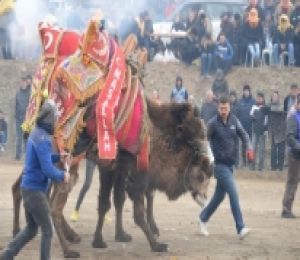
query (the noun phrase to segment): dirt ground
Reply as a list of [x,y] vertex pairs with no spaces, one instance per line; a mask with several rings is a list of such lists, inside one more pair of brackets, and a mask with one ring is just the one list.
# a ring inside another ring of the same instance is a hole
[[[102,250],[92,248],[91,246],[97,218],[96,210],[97,206],[98,173],[95,173],[93,184],[83,203],[79,222],[71,224],[82,237],[82,242],[78,245],[72,246],[81,252],[81,259],[161,259],[171,260],[194,259],[300,259],[300,218],[293,220],[288,220],[280,218],[282,196],[284,191],[284,183],[286,172],[282,174],[265,172],[261,175],[251,172],[238,172],[237,181],[241,204],[246,224],[253,230],[245,240],[240,241],[236,234],[230,210],[228,199],[222,204],[209,223],[210,237],[204,237],[200,235],[197,220],[200,209],[193,201],[188,193],[175,202],[169,202],[163,194],[157,193],[155,201],[155,216],[161,232],[160,240],[169,244],[169,253],[155,253],[151,252],[145,237],[139,228],[134,224],[132,216],[132,204],[130,200],[126,201],[124,213],[124,225],[126,229],[133,237],[133,241],[129,243],[118,243],[114,241],[114,210],[110,210],[104,229],[104,236],[108,245],[107,249]],[[22,163],[1,159],[0,164],[0,180],[1,184],[0,209],[0,248],[4,247],[11,239],[12,223],[12,199],[10,189],[13,182],[21,170]],[[16,259],[28,260],[38,259],[39,236],[24,248]],[[68,219],[75,204],[76,198],[84,178],[83,166],[80,172],[80,180],[70,196],[65,212]],[[53,241],[52,259],[62,259],[62,252],[55,234]],[[295,202],[294,211],[300,217],[300,193],[298,192]],[[212,179],[209,195],[211,196],[215,183]],[[24,224],[24,218],[22,214],[22,221]]]

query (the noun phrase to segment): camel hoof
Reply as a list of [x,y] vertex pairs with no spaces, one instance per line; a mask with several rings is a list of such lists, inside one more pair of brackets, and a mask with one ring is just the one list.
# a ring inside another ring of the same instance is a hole
[[76,234],[77,235],[73,235],[67,238],[69,242],[73,243],[74,244],[79,244],[81,241],[81,237],[80,236]]
[[69,251],[64,252],[64,258],[80,258],[80,253],[76,251],[69,250]]
[[168,244],[161,243],[157,243],[152,247],[152,251],[155,252],[167,252],[168,250]]
[[93,248],[107,248],[107,244],[103,241],[94,240],[92,244]]
[[124,232],[122,232],[118,234],[116,234],[115,239],[115,241],[120,242],[131,242],[132,240],[132,236],[123,231]]

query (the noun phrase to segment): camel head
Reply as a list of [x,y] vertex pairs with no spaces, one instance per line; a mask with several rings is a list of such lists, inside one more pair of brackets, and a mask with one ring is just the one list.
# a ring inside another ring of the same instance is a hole
[[213,159],[208,140],[207,142],[205,125],[203,122],[194,111],[194,107],[190,103],[172,104],[158,104],[148,99],[147,100],[147,107],[149,116],[154,126],[160,129],[167,138],[171,139],[174,146],[179,149],[185,149],[187,153],[186,160],[183,160],[182,173],[184,190],[190,191],[196,202],[202,206],[207,197],[207,192],[210,178],[213,172]]

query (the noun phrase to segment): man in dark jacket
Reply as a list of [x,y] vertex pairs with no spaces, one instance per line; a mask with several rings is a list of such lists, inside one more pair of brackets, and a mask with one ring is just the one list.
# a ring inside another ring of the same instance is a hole
[[243,239],[251,231],[245,227],[239,203],[238,195],[233,173],[233,166],[236,161],[237,154],[238,138],[241,138],[247,147],[247,153],[249,160],[253,160],[253,152],[251,148],[249,137],[237,118],[230,114],[230,103],[228,97],[221,97],[219,101],[218,110],[218,115],[210,120],[207,127],[207,136],[211,146],[215,160],[214,173],[217,183],[214,194],[210,202],[202,211],[200,215],[200,230],[203,235],[208,236],[207,225],[208,221],[225,197],[226,193],[229,195],[231,209],[236,225],[236,229],[240,239]]
[[225,75],[223,70],[219,69],[218,69],[216,73],[216,76],[212,86],[212,90],[214,95],[217,99],[221,97],[222,96],[228,96],[229,94],[229,89],[227,80],[225,79]]
[[[245,85],[243,88],[243,95],[239,102],[239,119],[243,127],[246,131],[250,137],[251,140],[252,136],[252,120],[250,114],[251,109],[254,104],[255,104],[255,100],[253,98],[251,93],[251,89],[249,85]],[[243,164],[244,168],[247,164],[247,161],[245,155],[245,146],[242,145],[242,152]]]
[[291,23],[295,29],[296,25],[297,26],[300,21],[300,0],[296,0],[295,5],[295,7],[290,16],[290,19]]
[[202,105],[201,108],[200,115],[201,117],[204,121],[207,124],[210,119],[217,115],[217,104],[213,93],[211,89],[207,90],[205,100]]
[[15,109],[16,129],[16,155],[15,159],[20,161],[22,154],[22,146],[24,141],[23,138],[23,134],[21,126],[25,118],[26,112],[27,107],[29,102],[31,91],[30,86],[28,86],[27,79],[25,76],[24,78],[22,78],[20,89],[18,91],[16,95],[15,104]]
[[280,101],[279,95],[278,91],[274,91],[272,95],[270,106],[270,111],[268,119],[268,123],[269,137],[271,141],[271,168],[273,172],[277,170],[281,171],[283,170],[285,153],[286,128],[286,112],[284,112],[282,103]]
[[290,94],[285,97],[284,102],[284,112],[289,113],[289,112],[294,105],[296,104],[297,96],[299,92],[299,88],[297,84],[291,84],[290,89]]
[[12,260],[28,242],[36,236],[39,226],[41,229],[41,234],[40,259],[45,260],[51,259],[51,249],[52,229],[51,216],[46,192],[47,192],[50,179],[56,182],[69,181],[69,173],[60,170],[54,166],[54,163],[59,161],[61,157],[53,153],[52,141],[51,137],[54,131],[54,125],[56,118],[56,111],[54,103],[46,101],[42,107],[37,119],[37,125],[30,135],[28,141],[26,149],[26,159],[21,184],[21,191],[24,202],[26,221],[27,225],[9,244],[0,257],[0,259],[8,260]]
[[294,200],[299,180],[300,176],[300,116],[300,97],[297,101],[296,112],[291,115],[287,120],[287,135],[288,157],[288,173],[286,183],[285,191],[283,200],[283,204],[282,217],[285,218],[295,218],[295,216],[292,212],[292,207]]
[[262,92],[258,92],[256,98],[256,104],[252,106],[250,113],[250,115],[252,119],[252,143],[255,155],[257,155],[252,165],[252,170],[255,170],[256,164],[258,164],[258,170],[261,171],[264,169],[265,149],[266,133],[267,129],[268,117],[269,108],[265,105],[265,100],[264,95]]

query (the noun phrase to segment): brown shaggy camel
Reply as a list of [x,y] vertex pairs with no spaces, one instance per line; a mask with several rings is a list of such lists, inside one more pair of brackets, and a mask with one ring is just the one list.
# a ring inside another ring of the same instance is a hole
[[[169,104],[157,105],[149,100],[147,101],[151,138],[150,167],[149,172],[137,172],[135,157],[124,151],[120,151],[118,157],[113,166],[105,167],[97,160],[97,154],[91,145],[87,156],[96,161],[100,170],[101,185],[99,196],[98,220],[93,243],[93,247],[102,248],[107,246],[102,238],[102,229],[104,217],[110,206],[109,196],[114,186],[114,202],[116,210],[116,241],[128,242],[132,239],[124,230],[122,223],[122,211],[125,199],[125,181],[128,194],[133,201],[134,221],[144,232],[153,251],[167,251],[167,245],[157,241],[158,230],[153,215],[153,191],[157,189],[165,192],[170,199],[175,199],[189,190],[196,200],[205,199],[210,176],[212,172],[210,161],[206,154],[207,144],[205,137],[204,126],[198,117],[194,115],[192,107],[188,104]],[[63,217],[63,209],[67,201],[68,195],[78,178],[78,166],[74,166],[70,169],[71,175],[71,183],[54,185],[50,196],[50,200],[54,225],[66,258],[74,258],[80,256],[79,252],[70,249],[69,242],[74,243],[80,242],[80,238]],[[14,203],[14,234],[19,230],[19,219],[20,195],[19,188],[20,180],[17,180],[13,187]],[[75,148],[74,155],[87,148],[87,144],[92,140],[87,137],[84,130]],[[145,210],[144,195],[147,199],[147,222],[144,215]]]

